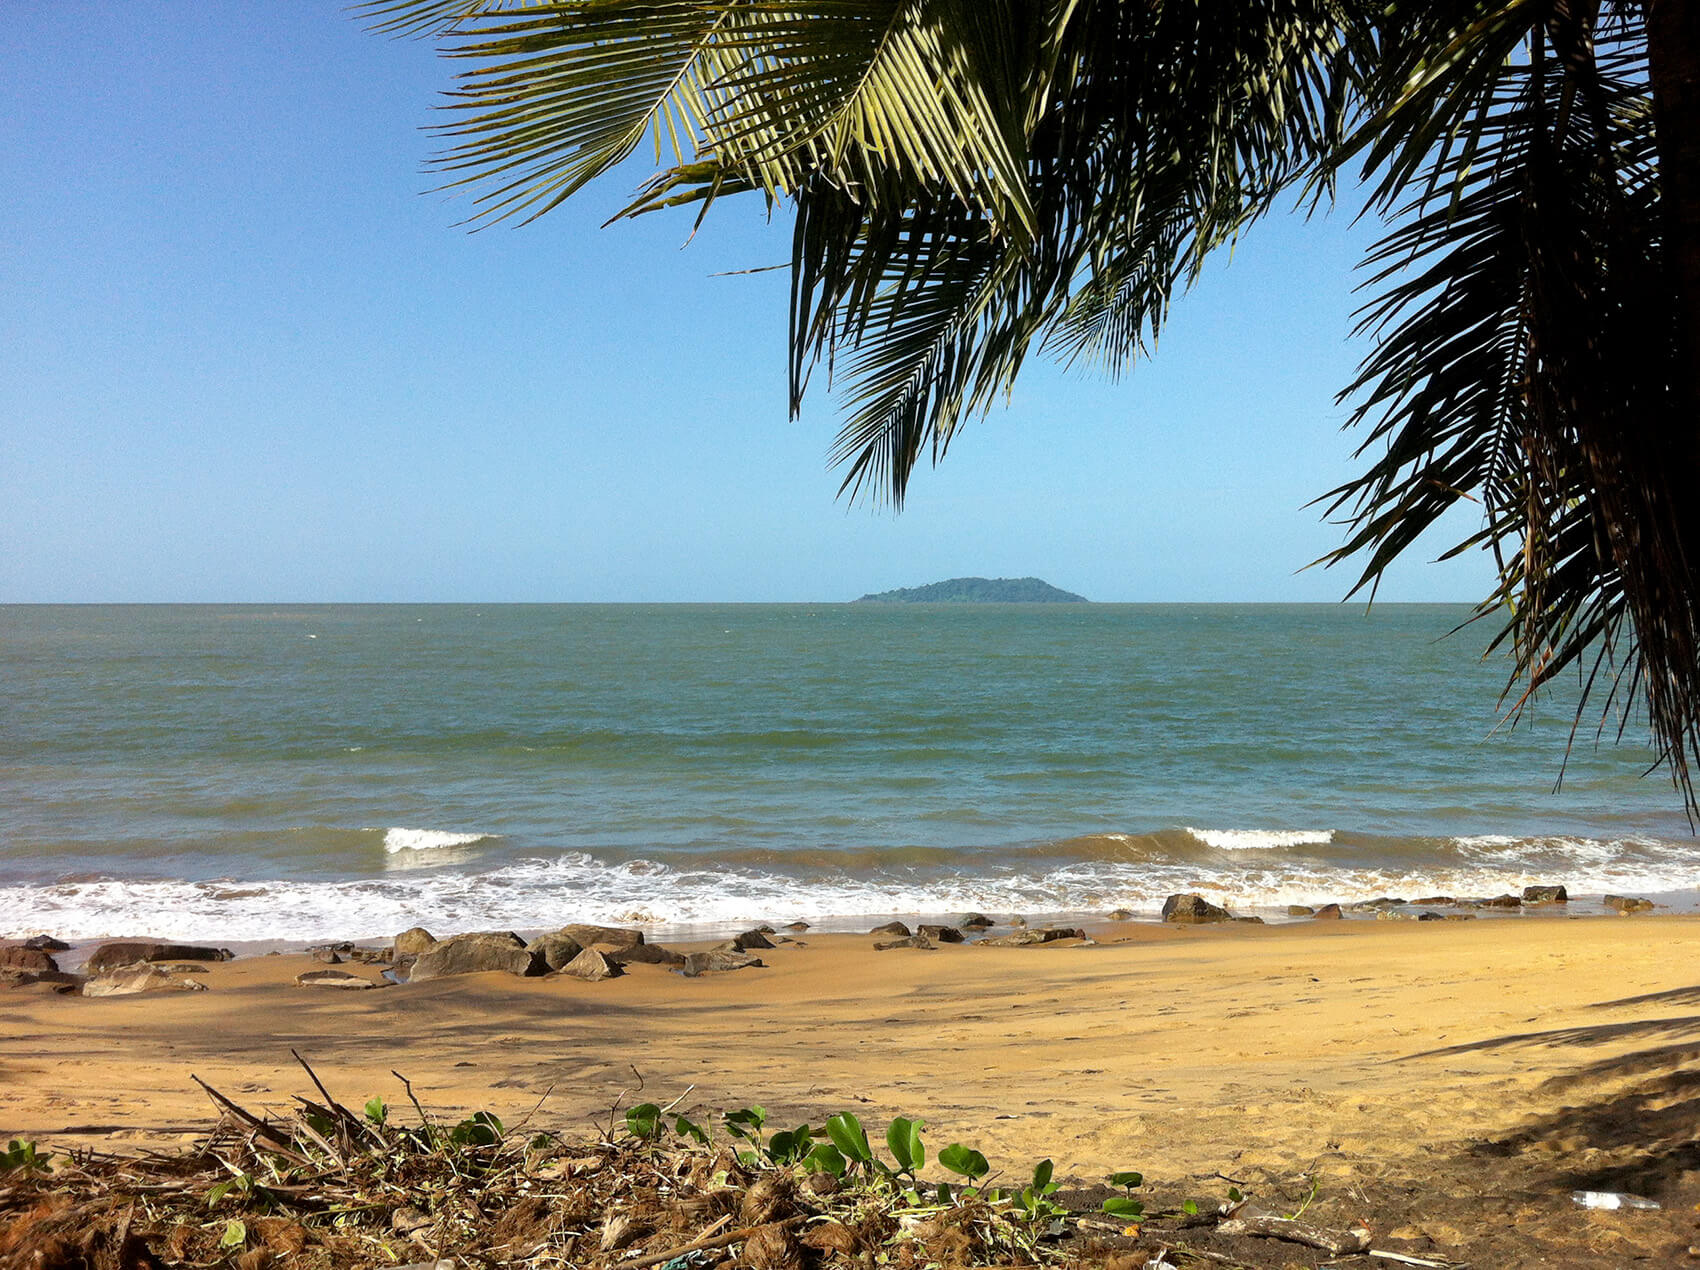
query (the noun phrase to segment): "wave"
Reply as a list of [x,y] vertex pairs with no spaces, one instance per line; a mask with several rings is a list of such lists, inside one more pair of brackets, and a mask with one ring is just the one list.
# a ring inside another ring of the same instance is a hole
[[385,830],[383,844],[386,851],[393,854],[405,851],[424,851],[466,846],[498,836],[484,833],[467,833],[427,829],[417,829],[402,827],[392,827]]
[[1213,849],[1234,851],[1257,850],[1310,845],[1327,845],[1333,842],[1333,831],[1299,830],[1215,830],[1189,827],[1186,832]]

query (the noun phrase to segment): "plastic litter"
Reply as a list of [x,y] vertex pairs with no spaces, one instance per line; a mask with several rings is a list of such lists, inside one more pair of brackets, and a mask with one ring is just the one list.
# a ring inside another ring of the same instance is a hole
[[1577,1205],[1586,1208],[1613,1210],[1626,1208],[1654,1210],[1662,1207],[1658,1202],[1636,1195],[1618,1192],[1576,1191],[1572,1193],[1573,1202]]

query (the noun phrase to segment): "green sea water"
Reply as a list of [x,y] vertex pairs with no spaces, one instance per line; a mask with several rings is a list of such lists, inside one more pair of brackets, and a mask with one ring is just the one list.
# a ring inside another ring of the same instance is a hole
[[1643,746],[1577,741],[1556,791],[1574,704],[1560,693],[1516,728],[1496,728],[1505,664],[1481,659],[1485,625],[1447,636],[1469,610],[1450,606],[1088,606],[13,606],[0,609],[0,935],[50,930],[72,939],[132,932],[279,941],[386,934],[417,922],[448,929],[553,927],[571,919],[707,924],[792,916],[851,925],[874,913],[1154,909],[1169,892],[1192,888],[1245,907],[1399,892],[1488,893],[1553,879],[1579,891],[1693,892],[1700,859],[1676,795]]

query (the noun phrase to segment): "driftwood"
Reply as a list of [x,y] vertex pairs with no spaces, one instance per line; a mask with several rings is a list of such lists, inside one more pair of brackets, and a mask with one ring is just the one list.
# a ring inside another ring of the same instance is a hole
[[1335,1231],[1303,1221],[1263,1215],[1242,1215],[1222,1221],[1216,1228],[1222,1235],[1239,1235],[1274,1238],[1319,1249],[1335,1256],[1363,1253],[1369,1250],[1368,1232],[1358,1230]]

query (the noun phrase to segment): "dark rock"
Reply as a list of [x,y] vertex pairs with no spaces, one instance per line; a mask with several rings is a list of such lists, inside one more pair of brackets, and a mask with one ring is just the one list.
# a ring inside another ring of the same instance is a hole
[[1430,911],[1423,911],[1417,915],[1417,921],[1441,921],[1448,920],[1446,915]]
[[1011,917],[1009,925],[1015,928],[1026,928],[1028,924],[1027,920],[1021,916],[1017,915]]
[[206,991],[205,985],[193,979],[174,976],[150,965],[132,963],[120,967],[107,974],[89,978],[83,983],[82,994],[86,997],[98,997],[128,995],[165,991]]
[[914,935],[906,938],[874,943],[875,950],[912,949],[936,950],[937,945],[927,938],[921,935]]
[[570,936],[556,932],[539,936],[527,945],[527,950],[542,960],[547,970],[552,971],[562,969],[583,951],[583,946]]
[[1343,920],[1344,915],[1340,906],[1336,903],[1330,903],[1317,908],[1313,916],[1317,920]]
[[396,959],[416,956],[429,950],[438,942],[426,929],[416,926],[405,931],[395,937],[393,948]]
[[1533,885],[1524,887],[1521,899],[1525,905],[1542,904],[1564,904],[1568,902],[1567,889],[1562,885]]
[[1194,893],[1183,893],[1169,896],[1162,907],[1162,918],[1165,922],[1192,923],[1224,922],[1230,920],[1230,915],[1225,909],[1211,903]]
[[937,942],[948,943],[964,943],[964,936],[961,930],[953,926],[944,925],[922,924],[917,929],[917,934]]
[[233,955],[226,949],[145,941],[112,941],[101,945],[89,958],[84,969],[92,974],[115,967],[147,962],[183,960],[188,961],[224,961],[232,959]]
[[621,964],[639,963],[672,966],[682,965],[685,959],[683,954],[661,945],[645,943],[618,950],[612,950],[603,945],[599,949]]
[[1350,911],[1356,912],[1379,911],[1403,906],[1406,902],[1403,898],[1385,897],[1355,902],[1349,905]]
[[49,952],[56,952],[69,951],[71,945],[52,936],[43,934],[30,937],[24,941],[21,946],[27,949]]
[[800,933],[811,929],[810,925],[807,921],[798,920],[787,924],[785,929]]
[[1018,930],[1002,936],[987,938],[977,941],[977,945],[983,947],[1020,947],[1040,945],[1061,938],[1072,937],[1077,932],[1068,931],[1030,930]]
[[964,915],[957,924],[961,929],[986,929],[996,924],[983,914],[976,912],[971,912]]
[[869,935],[888,935],[900,938],[909,938],[913,933],[908,926],[900,921],[892,921],[877,927],[870,931]]
[[313,950],[312,955],[315,961],[334,966],[342,963],[343,957],[336,949],[326,947]]
[[1415,899],[1412,903],[1416,906],[1421,907],[1448,906],[1454,905],[1458,902],[1451,896],[1435,896]]
[[40,971],[53,972],[59,969],[56,961],[48,952],[19,945],[0,947],[0,967],[7,967],[29,971]]
[[1605,906],[1613,909],[1621,914],[1650,911],[1655,907],[1652,901],[1642,898],[1613,895],[1605,895],[1602,902]]
[[1232,920],[1237,923],[1250,924],[1266,924],[1264,918],[1254,915],[1246,915],[1242,916],[1234,916]]
[[524,976],[542,973],[544,969],[542,958],[527,949],[517,936],[505,933],[477,933],[457,936],[438,942],[415,959],[408,980],[415,982],[456,975],[497,971]]
[[27,970],[15,967],[0,967],[0,990],[31,988],[71,995],[78,994],[84,980],[82,976],[53,970]]
[[1522,907],[1522,901],[1520,897],[1508,894],[1504,894],[1496,897],[1476,901],[1470,906],[1480,908],[1505,909],[1513,909]]
[[749,954],[718,950],[704,952],[694,952],[685,955],[678,972],[687,977],[696,977],[704,973],[725,971],[765,966],[760,958]]
[[307,971],[296,976],[295,983],[297,987],[317,987],[360,990],[377,988],[379,984],[372,980],[348,972],[336,970]]
[[764,934],[771,935],[776,933],[775,928],[770,924],[763,924],[754,928]]
[[624,973],[618,961],[594,948],[586,948],[559,970],[559,974],[575,977],[589,981],[599,981],[618,976]]
[[1293,917],[1307,917],[1314,916],[1316,912],[1315,907],[1304,905],[1288,905],[1286,911],[1288,916]]
[[596,945],[608,945],[621,950],[645,943],[645,936],[641,930],[628,928],[617,928],[586,924],[572,924],[562,928],[560,932],[578,941],[582,947],[589,948]]
[[740,934],[734,937],[731,942],[735,950],[740,952],[752,949],[771,949],[776,946],[768,937],[769,931],[754,929]]

